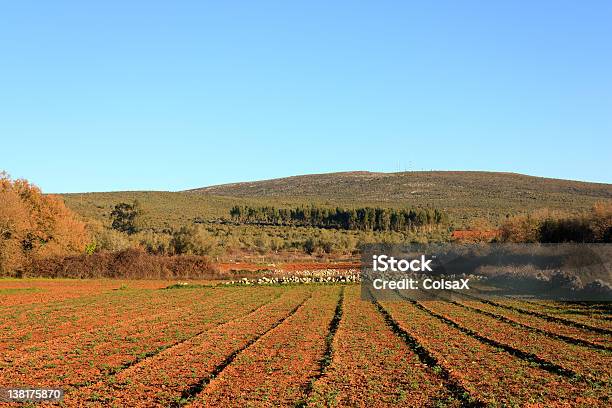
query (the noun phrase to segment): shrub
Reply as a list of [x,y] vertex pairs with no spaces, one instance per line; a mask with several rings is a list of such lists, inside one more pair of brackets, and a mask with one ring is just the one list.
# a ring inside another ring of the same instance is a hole
[[110,252],[115,252],[124,250],[134,246],[129,237],[125,234],[115,230],[101,227],[97,227],[92,231],[93,239],[96,245],[96,252],[101,252],[105,251]]
[[315,251],[317,247],[317,246],[314,239],[312,237],[308,237],[304,243],[303,247],[304,251],[308,254],[313,254]]
[[590,223],[595,239],[599,242],[612,242],[612,200],[605,202],[599,202],[594,205],[592,209],[592,215]]
[[63,201],[55,196],[43,195],[39,188],[29,183],[25,180],[12,180],[5,172],[0,172],[0,274],[17,274],[32,259],[83,252],[89,240],[85,225],[65,206]]
[[255,238],[254,243],[255,246],[257,251],[261,254],[265,254],[269,249],[271,247],[271,243],[270,239],[267,234],[263,233],[265,234],[260,234]]
[[543,210],[527,215],[521,215],[510,218],[501,226],[501,240],[508,242],[542,242],[549,243],[572,242],[612,242],[612,201],[596,203],[590,212],[578,215],[570,215],[550,212]]
[[502,241],[509,242],[525,243],[538,242],[539,240],[539,234],[540,220],[531,215],[519,215],[510,218],[501,226],[500,230],[501,230],[500,234]]
[[178,256],[172,257],[151,255],[138,248],[131,248],[117,252],[102,252],[91,255],[61,256],[56,256],[45,259],[39,259],[32,261],[19,276],[24,277],[73,278],[91,279],[104,278],[143,279],[218,279],[230,277],[220,274],[208,258],[200,256]]
[[162,233],[157,233],[148,229],[147,231],[136,234],[135,238],[138,240],[139,245],[149,253],[159,255],[167,255],[171,252],[170,248],[170,244],[172,236],[170,234]]
[[207,255],[212,253],[217,241],[202,227],[197,225],[195,226],[185,226],[174,232],[169,242],[169,246],[173,254]]
[[549,243],[564,242],[568,241],[573,242],[593,242],[595,237],[588,220],[583,218],[565,219],[550,219],[550,218],[543,221],[539,228],[539,238],[540,242]]

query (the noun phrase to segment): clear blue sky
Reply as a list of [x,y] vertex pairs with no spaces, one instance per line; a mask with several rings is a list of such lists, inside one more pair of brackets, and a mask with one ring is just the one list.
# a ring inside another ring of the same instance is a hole
[[26,177],[49,192],[103,191],[137,189],[177,190],[214,184],[300,174],[352,170],[388,171],[429,169],[510,171],[552,177],[612,183],[612,2],[608,1],[356,1],[73,1],[18,1],[2,1],[0,8],[0,167],[15,177]]

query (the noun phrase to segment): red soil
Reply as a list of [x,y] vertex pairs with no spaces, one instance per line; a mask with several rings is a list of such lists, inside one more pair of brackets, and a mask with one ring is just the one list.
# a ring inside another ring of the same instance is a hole
[[492,230],[457,230],[452,233],[451,237],[453,240],[464,241],[489,241],[500,236],[501,231],[497,229]]

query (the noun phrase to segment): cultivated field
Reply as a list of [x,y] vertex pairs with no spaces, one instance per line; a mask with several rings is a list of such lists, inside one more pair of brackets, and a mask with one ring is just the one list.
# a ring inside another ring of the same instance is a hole
[[468,298],[447,302],[438,301],[418,302],[402,299],[381,303],[361,300],[359,284],[331,284],[246,286],[209,286],[163,289],[174,282],[150,281],[0,280],[0,387],[60,387],[66,391],[62,406],[186,406],[190,407],[261,406],[544,406],[610,406],[612,394],[612,322],[608,305],[563,304],[516,301],[486,301]]

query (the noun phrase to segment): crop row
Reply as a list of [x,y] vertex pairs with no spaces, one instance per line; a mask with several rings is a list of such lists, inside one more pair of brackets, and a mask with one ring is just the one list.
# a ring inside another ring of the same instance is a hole
[[534,356],[534,361],[541,362],[545,365],[561,367],[565,372],[572,372],[595,381],[609,382],[612,371],[609,366],[612,353],[608,351],[596,350],[554,339],[540,333],[536,332],[488,317],[471,310],[443,301],[430,301],[419,303],[426,309],[454,323],[459,326],[500,345],[518,350],[527,358]]
[[238,355],[235,360],[222,371],[191,403],[191,407],[212,407],[233,405],[238,406],[249,406],[265,404],[271,406],[294,406],[307,399],[310,381],[317,376],[324,362],[326,347],[326,341],[339,299],[341,287],[320,287],[313,293],[313,297],[297,312],[276,328],[262,336],[258,341]]
[[383,317],[372,303],[360,299],[359,287],[349,286],[346,290],[342,317],[333,344],[333,359],[324,375],[314,383],[308,405],[313,407],[336,406],[389,406],[408,405],[416,407],[427,406],[460,406],[460,402],[447,387],[440,375],[425,363],[421,359],[409,346],[388,327]]
[[579,324],[579,325],[590,326],[607,330],[609,334],[612,334],[612,321],[603,317],[606,315],[600,314],[593,315],[591,314],[579,314],[565,313],[561,311],[551,310],[535,303],[526,301],[510,300],[503,300],[499,302],[504,305],[536,313],[540,313],[547,316],[563,321]]
[[[118,282],[109,287],[105,286],[97,290],[95,284],[93,289],[83,286],[69,287],[78,292],[80,296],[62,298],[40,303],[29,303],[0,307],[0,317],[4,318],[9,317],[13,320],[29,316],[53,313],[54,314],[62,312],[66,314],[79,310],[84,307],[92,307],[99,304],[105,304],[126,296],[140,298],[150,297],[152,293],[157,292],[157,288],[147,288],[143,289],[135,287],[133,283],[126,285],[122,285]],[[32,288],[33,292],[27,291],[18,295],[19,297],[25,299],[29,298],[33,293],[37,293],[48,298],[53,299],[57,294],[62,295],[62,287],[52,287],[47,289],[37,286]],[[0,296],[0,299],[6,298],[8,296]],[[173,292],[171,291],[159,291],[162,292]]]
[[24,352],[4,353],[0,376],[0,383],[9,386],[27,385],[32,386],[44,386],[61,384],[67,387],[77,387],[123,369],[147,357],[234,318],[244,314],[279,295],[280,289],[271,289],[243,293],[238,296],[209,296],[202,301],[194,303],[192,308],[183,311],[179,310],[162,316],[140,322],[136,325],[129,321],[73,336],[57,339],[44,343],[44,347],[40,347]]
[[577,316],[555,315],[544,310],[539,306],[531,302],[505,299],[490,300],[479,296],[464,294],[462,295],[474,300],[482,301],[484,303],[514,311],[521,313],[539,317],[546,320],[599,333],[612,335],[612,321],[586,316]]
[[[272,330],[298,311],[310,296],[310,291],[302,288],[292,288],[275,300],[262,306],[248,314],[240,316],[208,330],[114,375],[69,394],[63,402],[68,406],[80,406],[86,403],[93,406],[154,406],[183,405],[204,388],[212,378],[218,375],[239,354],[266,333]],[[245,292],[245,297],[257,295],[258,291]],[[221,314],[228,312],[220,310]]]
[[92,298],[117,288],[123,285],[128,285],[132,288],[143,289],[156,289],[167,286],[168,282],[156,280],[127,281],[115,280],[44,280],[31,281],[25,278],[24,280],[4,281],[0,293],[0,316],[6,311],[15,308],[32,309],[49,303],[58,302],[86,297]]
[[450,374],[451,378],[469,393],[472,402],[493,406],[524,406],[528,404],[541,404],[545,406],[582,406],[605,405],[609,398],[609,389],[587,383],[575,383],[565,376],[545,371],[531,362],[516,357],[498,348],[483,342],[442,321],[409,302],[403,301],[389,301],[382,304],[396,322],[436,359],[439,365]]
[[543,300],[527,300],[525,301],[539,308],[550,311],[556,314],[580,314],[603,319],[608,320],[610,319],[611,305],[606,302],[593,302],[577,301],[567,302]]
[[570,326],[553,321],[547,320],[531,315],[518,312],[514,310],[502,308],[477,301],[469,301],[460,301],[456,303],[487,314],[496,316],[507,321],[512,322],[525,327],[545,332],[554,337],[563,338],[572,343],[572,341],[597,348],[612,350],[612,336],[579,328],[574,326]]
[[[103,293],[91,292],[84,289],[80,296],[57,299],[51,301],[40,303],[29,303],[0,307],[0,317],[5,318],[17,319],[27,315],[42,314],[46,312],[54,312],[74,310],[79,306],[87,306],[85,305],[107,302],[115,294],[120,291],[107,291]],[[28,299],[32,297],[32,293],[26,292],[19,295],[20,299]],[[42,296],[54,297],[55,292],[49,294],[43,291]],[[40,288],[33,288],[33,292],[38,292]]]
[[0,350],[21,348],[60,337],[100,328],[106,325],[111,325],[118,321],[124,323],[128,321],[136,322],[142,319],[152,319],[156,317],[154,313],[163,314],[184,307],[189,307],[191,303],[203,300],[214,292],[213,288],[206,290],[194,291],[187,296],[179,291],[160,291],[148,292],[144,291],[130,292],[119,291],[112,296],[104,296],[98,301],[85,304],[81,303],[70,307],[63,307],[59,310],[47,309],[38,313],[30,312],[17,318],[7,320],[0,324]]

